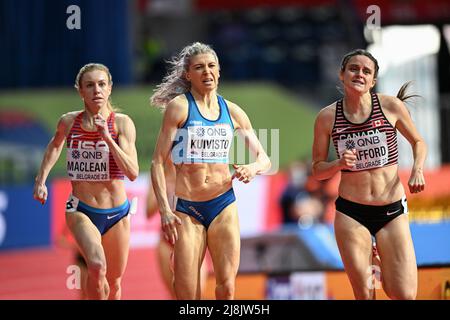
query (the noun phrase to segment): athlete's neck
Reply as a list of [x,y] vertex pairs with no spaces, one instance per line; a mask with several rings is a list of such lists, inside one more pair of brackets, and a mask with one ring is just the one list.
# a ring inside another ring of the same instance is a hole
[[207,108],[207,109],[211,109],[217,106],[217,97],[216,92],[215,90],[201,93],[193,89],[191,89],[191,93],[193,96],[199,107],[201,106]]
[[346,113],[353,114],[357,113],[364,112],[364,110],[371,109],[371,96],[370,92],[365,93],[360,95],[358,94],[349,94],[346,92],[343,99],[343,106]]
[[111,110],[106,106],[108,105],[105,105],[103,106],[97,110],[92,110],[86,106],[85,107],[85,112],[84,116],[86,120],[91,120],[93,121],[94,116],[98,114],[99,114],[105,119],[107,119],[109,116],[111,112]]
[[98,112],[94,112],[97,110],[91,110],[90,108],[86,107],[85,108],[83,117],[84,122],[87,126],[91,128],[95,128],[94,121],[94,117],[98,114],[100,114],[105,120],[108,119],[109,115],[111,114],[111,110],[105,105],[99,109]]

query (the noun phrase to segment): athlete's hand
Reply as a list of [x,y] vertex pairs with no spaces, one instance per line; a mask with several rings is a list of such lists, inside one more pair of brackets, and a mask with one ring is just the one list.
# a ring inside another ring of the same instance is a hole
[[177,240],[178,240],[177,225],[181,225],[181,219],[172,212],[168,212],[164,214],[161,214],[161,224],[164,235],[165,240],[169,242],[170,244],[174,245]]
[[244,165],[239,165],[233,164],[233,169],[234,167],[235,171],[232,177],[232,179],[236,178],[240,181],[245,182],[243,183],[248,183],[255,177],[257,172],[252,164]]
[[97,129],[97,130],[104,140],[110,137],[110,135],[107,122],[102,116],[101,114],[96,114],[94,117],[94,124],[96,125]]
[[410,178],[408,182],[409,189],[411,193],[418,193],[424,190],[425,186],[425,179],[423,174],[423,170],[420,168],[415,170],[413,169],[411,173]]
[[343,170],[344,169],[352,169],[356,164],[357,157],[356,156],[356,149],[352,149],[350,150],[345,150],[340,159],[339,162]]
[[42,183],[35,182],[34,188],[33,191],[33,197],[43,205],[44,205],[47,199],[48,193],[46,185]]

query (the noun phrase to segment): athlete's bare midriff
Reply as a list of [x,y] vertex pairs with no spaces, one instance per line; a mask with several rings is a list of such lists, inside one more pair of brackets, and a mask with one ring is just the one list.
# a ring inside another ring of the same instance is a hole
[[120,206],[126,201],[127,197],[123,180],[119,180],[115,180],[99,182],[76,181],[72,181],[72,194],[86,204],[93,207],[103,209],[108,209]]
[[176,165],[176,183],[175,192],[176,196],[185,200],[196,201],[205,201],[213,199],[229,190],[232,186],[232,182],[228,164],[217,164],[199,163],[197,164],[186,164]]
[[401,199],[406,194],[398,176],[398,165],[392,165],[392,166],[357,172],[342,172],[339,188],[339,195],[345,199],[362,204],[373,205],[384,205],[392,203]]

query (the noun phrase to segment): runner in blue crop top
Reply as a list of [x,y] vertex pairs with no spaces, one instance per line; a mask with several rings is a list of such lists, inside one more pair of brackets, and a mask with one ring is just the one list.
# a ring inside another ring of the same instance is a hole
[[[217,54],[208,46],[201,43],[195,43],[184,48],[172,61],[172,70],[158,87],[152,98],[152,104],[164,108],[164,119],[153,157],[151,172],[154,189],[158,202],[164,236],[174,247],[174,288],[177,299],[200,299],[200,269],[207,247],[212,259],[216,280],[216,299],[233,299],[240,254],[240,237],[238,217],[232,183],[234,177],[246,184],[256,176],[270,169],[270,161],[252,129],[251,123],[243,110],[235,104],[217,95],[217,88],[220,75]],[[231,176],[228,163],[228,156],[234,130],[239,130],[247,140],[249,148],[256,154],[256,161],[246,165],[234,165],[235,173]],[[175,194],[178,198],[175,213],[171,210],[166,194],[166,188],[164,176],[164,164],[170,155],[176,166]]]
[[186,120],[182,127],[178,130],[176,139],[172,149],[172,159],[175,164],[186,163],[228,163],[229,156],[229,152],[233,138],[234,126],[225,99],[217,94],[217,103],[219,107],[219,117],[215,120],[211,120],[204,117],[200,111],[191,92],[187,92],[185,96],[188,102],[188,115]]

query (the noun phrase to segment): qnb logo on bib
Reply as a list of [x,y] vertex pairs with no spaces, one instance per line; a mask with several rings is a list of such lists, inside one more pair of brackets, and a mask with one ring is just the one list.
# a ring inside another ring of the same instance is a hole
[[73,139],[67,149],[67,168],[68,174],[72,180],[95,181],[105,181],[110,179],[109,170],[109,148],[105,141],[77,141],[75,144]]
[[346,149],[347,150],[356,149],[356,155],[357,159],[356,164],[350,171],[357,171],[381,167],[388,163],[389,154],[386,133],[381,132],[377,129],[364,132],[344,134],[340,134],[338,142],[338,151],[341,158]]

